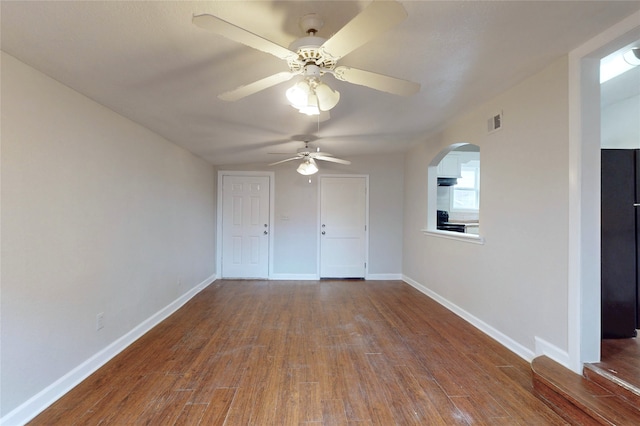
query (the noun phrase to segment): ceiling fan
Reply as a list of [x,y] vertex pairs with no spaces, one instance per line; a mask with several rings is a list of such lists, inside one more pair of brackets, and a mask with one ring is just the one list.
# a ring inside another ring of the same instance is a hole
[[327,111],[337,104],[340,94],[319,80],[322,75],[329,74],[340,80],[397,95],[408,96],[416,93],[420,88],[420,84],[372,72],[345,66],[338,66],[338,61],[347,54],[398,24],[408,16],[402,5],[395,1],[374,1],[330,38],[326,39],[315,35],[323,27],[323,20],[316,14],[304,15],[299,24],[307,35],[296,40],[287,49],[273,42],[211,14],[193,15],[193,22],[196,26],[211,31],[231,40],[270,54],[286,61],[290,71],[280,72],[221,94],[217,97],[227,101],[235,101],[291,79],[295,76],[302,75],[303,79],[287,91],[287,96],[292,104],[302,112],[309,114],[305,107],[312,108],[312,114],[317,115],[319,111]]
[[[269,164],[271,166],[294,160],[303,160],[297,170],[299,174],[308,175],[315,174],[318,170],[315,160],[325,161],[348,165],[352,163],[350,161],[334,157],[332,154],[325,152],[321,152],[319,147],[311,149],[308,141],[304,141],[305,147],[297,150],[294,157],[289,158]],[[272,154],[280,154],[278,153],[269,153]]]

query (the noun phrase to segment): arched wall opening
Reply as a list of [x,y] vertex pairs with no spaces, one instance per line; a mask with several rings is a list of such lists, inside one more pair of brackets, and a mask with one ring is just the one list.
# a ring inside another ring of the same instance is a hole
[[465,142],[448,145],[432,159],[428,166],[427,180],[428,204],[426,221],[427,225],[425,231],[430,232],[450,234],[457,237],[479,237],[480,201],[480,146]]

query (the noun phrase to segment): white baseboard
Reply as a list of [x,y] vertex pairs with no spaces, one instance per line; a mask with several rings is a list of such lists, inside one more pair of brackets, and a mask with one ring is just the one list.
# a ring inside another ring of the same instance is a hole
[[[272,274],[269,278],[269,280],[318,280],[321,278],[316,274]],[[365,279],[368,280],[402,280],[403,278],[402,274],[368,274]]]
[[545,355],[564,366],[570,369],[570,358],[568,352],[563,350],[539,337],[535,336],[535,356]]
[[403,279],[403,275],[399,273],[397,274],[369,274],[366,276],[366,280],[401,280]]
[[510,350],[515,353],[528,362],[531,362],[535,356],[534,352],[522,345],[463,309],[434,292],[423,285],[408,277],[403,275],[403,280],[418,290],[436,301],[477,328],[497,341]]
[[301,280],[318,280],[319,278],[317,274],[273,274],[269,276],[269,280],[279,280],[288,281],[292,280],[296,281]]
[[150,330],[172,314],[216,279],[216,275],[214,274],[144,321],[124,335],[63,376],[40,392],[1,418],[0,425],[7,426],[16,426],[23,425],[29,421],[109,361]]

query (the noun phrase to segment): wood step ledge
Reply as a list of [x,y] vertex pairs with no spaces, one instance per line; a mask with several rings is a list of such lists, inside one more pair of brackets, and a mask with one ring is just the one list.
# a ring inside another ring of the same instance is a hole
[[585,364],[584,369],[584,376],[591,381],[596,383],[610,391],[626,399],[632,406],[640,407],[640,389],[636,384],[624,379],[619,376],[621,372],[597,363],[595,364]]
[[616,425],[623,426],[640,424],[640,411],[633,406],[624,398],[611,391],[564,367],[546,356],[542,356],[534,359],[531,365],[534,391],[545,403],[568,422],[573,425]]

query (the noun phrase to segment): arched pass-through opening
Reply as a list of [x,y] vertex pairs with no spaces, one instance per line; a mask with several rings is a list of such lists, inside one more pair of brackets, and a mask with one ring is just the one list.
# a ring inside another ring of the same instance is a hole
[[477,145],[463,142],[447,146],[436,155],[428,165],[427,178],[427,226],[424,230],[424,234],[445,238],[462,240],[467,242],[480,243],[484,241],[479,235],[480,185],[480,149]]

